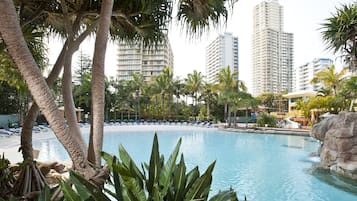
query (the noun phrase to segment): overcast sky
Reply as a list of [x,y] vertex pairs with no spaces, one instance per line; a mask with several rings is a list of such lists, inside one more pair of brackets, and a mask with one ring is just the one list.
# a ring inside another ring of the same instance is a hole
[[[169,37],[174,55],[174,75],[184,77],[195,69],[205,74],[205,48],[219,33],[230,32],[239,37],[239,67],[240,79],[244,81],[248,87],[249,92],[251,88],[251,46],[253,11],[254,6],[263,1],[261,0],[239,0],[234,7],[233,14],[230,15],[226,26],[219,30],[212,30],[201,38],[201,40],[188,40],[184,33],[181,33],[176,26],[175,22],[171,24],[172,29],[169,33]],[[289,32],[294,34],[294,67],[299,66],[313,60],[315,58],[330,58],[335,60],[336,56],[325,50],[325,46],[321,40],[320,25],[326,18],[331,17],[331,13],[335,13],[336,8],[343,4],[357,2],[352,0],[278,0],[284,9],[284,31]],[[117,51],[113,42],[108,45],[106,64],[106,74],[109,76],[115,76],[116,72],[116,57]],[[90,55],[93,54],[94,39],[86,41],[81,47],[82,51]],[[53,65],[55,57],[61,46],[57,46],[51,44],[49,47],[50,51],[50,61]],[[74,57],[74,62],[78,59]]]

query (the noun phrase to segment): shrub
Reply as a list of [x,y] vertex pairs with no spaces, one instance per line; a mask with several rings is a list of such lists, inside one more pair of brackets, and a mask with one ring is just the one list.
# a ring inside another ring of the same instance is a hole
[[13,172],[10,170],[9,165],[10,164],[9,160],[4,157],[4,153],[0,159],[0,198],[8,199],[12,191],[14,180],[15,180]]
[[264,127],[266,125],[269,127],[276,127],[277,123],[275,116],[265,113],[262,113],[258,115],[257,121],[257,125],[261,127]]

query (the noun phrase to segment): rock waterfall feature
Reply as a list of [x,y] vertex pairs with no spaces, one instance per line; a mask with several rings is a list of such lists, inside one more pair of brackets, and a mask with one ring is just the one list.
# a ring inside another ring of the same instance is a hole
[[337,115],[323,120],[319,123],[314,125],[311,131],[311,136],[321,141],[320,157],[321,159],[320,167],[323,168],[328,169],[333,172],[348,178],[355,180],[357,180],[357,112],[347,112],[343,111]]

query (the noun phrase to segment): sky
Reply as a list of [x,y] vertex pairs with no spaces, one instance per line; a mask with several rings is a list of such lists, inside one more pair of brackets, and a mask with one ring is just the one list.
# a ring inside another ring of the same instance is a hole
[[[251,43],[253,24],[253,7],[264,0],[238,0],[228,18],[227,24],[218,30],[212,29],[206,33],[199,39],[192,40],[187,37],[184,32],[180,31],[180,27],[177,27],[175,21],[170,25],[169,37],[174,55],[174,75],[182,78],[186,77],[188,73],[192,73],[194,69],[205,74],[205,47],[219,35],[225,32],[229,32],[238,37],[239,43],[239,78],[244,81],[248,88],[251,92]],[[355,0],[279,0],[280,5],[282,5],[284,10],[284,32],[294,33],[294,67],[299,66],[311,61],[315,58],[330,58],[335,60],[337,56],[333,55],[331,51],[327,51],[325,45],[321,38],[321,32],[320,28],[325,19],[330,17],[336,12],[336,8],[343,4],[357,2]],[[115,76],[116,72],[117,55],[117,50],[114,42],[109,42],[107,50],[105,71],[107,76]],[[62,45],[56,44],[61,41],[55,41],[49,45],[50,55],[50,63],[53,64]],[[94,37],[84,42],[81,46],[81,50],[88,55],[92,55],[94,48]],[[337,61],[337,67],[341,64]],[[74,61],[79,60],[74,57]]]

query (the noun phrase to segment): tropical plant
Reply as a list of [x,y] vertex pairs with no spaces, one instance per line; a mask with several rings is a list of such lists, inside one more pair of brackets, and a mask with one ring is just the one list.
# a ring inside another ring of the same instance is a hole
[[267,125],[269,127],[276,127],[277,123],[275,116],[265,113],[260,113],[257,118],[257,125],[261,127],[263,127]]
[[340,89],[342,81],[343,76],[346,74],[347,70],[345,69],[344,69],[339,72],[335,73],[335,65],[333,65],[324,70],[317,72],[314,77],[311,81],[312,84],[321,83],[325,86],[323,87],[331,88],[333,92],[333,95],[336,96],[339,89]]
[[202,88],[200,97],[199,98],[199,99],[204,101],[206,105],[206,120],[211,120],[211,105],[215,98],[216,100],[218,96],[217,93],[214,92],[214,85],[209,83],[205,83]]
[[217,76],[218,78],[218,83],[215,87],[219,92],[219,101],[223,103],[225,106],[224,113],[224,117],[227,122],[228,119],[229,123],[229,127],[231,123],[231,117],[230,119],[231,112],[229,107],[232,103],[235,96],[238,91],[239,90],[246,91],[247,89],[243,82],[241,80],[237,80],[238,75],[238,71],[231,72],[231,70],[229,66],[225,67],[227,68],[222,68]]
[[323,40],[326,42],[328,49],[333,49],[334,53],[341,52],[344,59],[349,65],[351,70],[357,70],[357,28],[357,7],[355,3],[352,3],[348,5],[342,5],[341,8],[337,8],[336,13],[332,14],[332,17],[326,19],[321,28],[322,30],[323,28],[322,35]]
[[0,192],[0,198],[8,199],[9,198],[11,193],[12,193],[13,185],[15,181],[15,178],[13,172],[10,170],[9,165],[10,164],[9,160],[5,158],[4,153],[0,159],[0,187],[1,185]]
[[9,86],[6,82],[2,81],[0,81],[0,94],[2,94],[2,96],[0,96],[0,101],[2,106],[0,108],[0,114],[14,114],[18,112],[19,104],[17,100],[18,100],[18,94],[16,88],[12,87]]
[[[160,155],[157,135],[155,133],[153,144],[149,165],[146,163],[142,164],[142,170],[138,167],[123,146],[119,146],[119,158],[103,152],[102,155],[109,167],[111,174],[109,181],[109,187],[105,189],[105,193],[92,183],[84,178],[79,174],[72,171],[70,177],[75,189],[69,186],[67,182],[61,182],[61,186],[65,200],[86,200],[90,198],[94,200],[136,200],[140,201],[153,200],[168,200],[172,201],[189,200],[208,200],[212,179],[212,172],[215,166],[215,162],[209,165],[206,171],[201,176],[198,166],[187,172],[183,156],[182,154],[178,163],[177,162],[181,142],[181,138],[166,162],[162,154]],[[231,188],[212,196],[209,200],[214,201],[238,201],[236,194]]]
[[343,87],[341,91],[341,93],[346,99],[350,100],[350,104],[349,111],[351,111],[353,110],[353,106],[357,97],[357,76],[354,76],[350,78],[343,83]]
[[254,97],[249,93],[243,91],[239,91],[234,98],[233,101],[232,108],[233,106],[232,110],[234,113],[234,121],[236,121],[236,112],[241,109],[245,109],[246,126],[248,126],[248,113],[249,109],[254,110],[257,108],[258,104],[258,103]]

